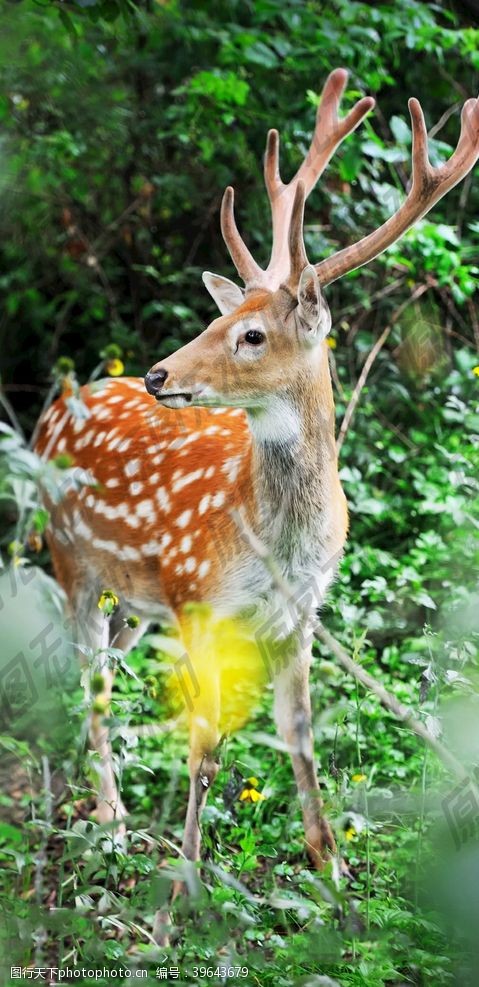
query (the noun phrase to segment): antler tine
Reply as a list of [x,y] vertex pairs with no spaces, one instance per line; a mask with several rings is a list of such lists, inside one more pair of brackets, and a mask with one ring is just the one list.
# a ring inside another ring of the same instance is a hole
[[279,168],[279,147],[280,137],[279,132],[275,129],[271,129],[267,135],[266,148],[264,162],[264,179],[270,202],[272,202],[278,190],[285,187],[281,179]]
[[466,101],[461,114],[461,131],[456,149],[447,162],[433,169],[429,161],[427,145],[427,133],[420,102],[414,98],[409,101],[413,138],[412,161],[412,182],[410,191],[405,201],[395,214],[380,227],[364,238],[316,265],[316,270],[322,286],[327,285],[347,273],[371,261],[399,238],[470,171],[479,157],[479,98]]
[[337,147],[346,136],[353,131],[375,103],[373,97],[364,97],[351,110],[343,120],[338,118],[339,103],[348,78],[347,70],[340,68],[330,73],[323,88],[316,115],[315,129],[306,157],[295,175],[288,184],[282,182],[279,169],[279,134],[275,129],[268,132],[264,169],[265,183],[270,201],[272,214],[273,242],[271,256],[266,273],[267,283],[278,284],[289,275],[288,232],[298,182],[304,182],[306,199],[315,185]]
[[254,259],[239,233],[234,216],[234,189],[229,185],[224,191],[221,207],[221,225],[222,235],[238,273],[248,287],[262,284],[264,279],[264,273]]
[[290,274],[289,280],[292,287],[297,286],[302,271],[308,262],[304,244],[303,231],[304,205],[305,207],[306,193],[305,186],[303,181],[299,180],[296,185],[295,195],[291,217],[289,235]]
[[[226,188],[221,209],[221,225],[223,236],[234,263],[247,288],[264,287],[274,290],[290,275],[291,262],[289,250],[290,238],[289,234],[296,193],[299,183],[304,183],[304,200],[313,188],[335,150],[344,138],[355,129],[376,101],[371,97],[363,97],[342,120],[338,118],[338,111],[341,97],[349,75],[345,69],[340,68],[333,71],[326,80],[318,107],[314,132],[308,152],[296,174],[288,184],[283,183],[279,169],[279,135],[277,130],[270,130],[267,139],[264,167],[265,183],[271,205],[273,241],[270,261],[265,271],[259,267],[239,234],[234,217],[234,193],[231,187]],[[305,255],[304,244],[301,251],[296,245],[294,253],[296,259]],[[294,240],[297,246],[301,240],[295,220]],[[298,208],[297,216],[302,216],[302,209]]]
[[345,117],[340,120],[338,113],[340,103],[348,78],[348,71],[339,67],[329,75],[323,88],[317,110],[315,128],[308,152],[293,182],[304,180],[307,197],[319,178],[337,147],[347,135],[354,131],[364,117],[376,105],[373,97],[365,97],[358,101]]

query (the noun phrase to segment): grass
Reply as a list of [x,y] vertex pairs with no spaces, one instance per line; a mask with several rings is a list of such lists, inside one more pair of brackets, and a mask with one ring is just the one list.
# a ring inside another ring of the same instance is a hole
[[[6,927],[35,929],[35,922],[47,921],[39,944],[40,965],[110,966],[149,969],[150,983],[156,982],[156,969],[179,967],[179,982],[224,983],[222,976],[201,975],[201,969],[248,967],[247,983],[267,986],[309,983],[308,977],[328,976],[343,985],[453,983],[453,954],[440,919],[421,893],[431,854],[431,817],[423,811],[440,769],[429,765],[420,743],[404,727],[386,719],[374,700],[365,695],[319,654],[312,671],[316,743],[325,800],[351,875],[337,892],[330,874],[318,875],[310,869],[304,852],[300,811],[287,755],[280,749],[272,727],[270,690],[252,723],[222,746],[220,771],[203,817],[203,867],[184,866],[174,848],[180,846],[188,783],[182,730],[135,737],[135,724],[158,723],[158,699],[151,699],[152,670],[157,671],[158,657],[144,644],[128,660],[138,679],[123,672],[117,676],[112,725],[117,753],[121,754],[124,798],[131,813],[128,853],[112,852],[103,832],[89,817],[92,800],[60,796],[50,820],[45,818],[45,793],[22,798],[31,820],[22,827],[2,823],[3,883],[15,905]],[[175,903],[172,916],[176,931],[170,949],[158,950],[150,940],[153,909],[168,897],[172,878],[185,874],[194,894]],[[416,685],[385,674],[386,684],[403,700],[415,702]],[[266,799],[253,803],[237,797],[252,775]],[[72,697],[70,712],[79,717],[80,697]],[[54,906],[53,919],[47,918],[41,906]],[[169,718],[160,701],[160,721]],[[9,795],[3,797],[4,814],[9,807]],[[24,958],[29,950],[16,941]],[[39,876],[39,858],[45,857]]]
[[[479,808],[467,786],[455,796],[455,783],[404,724],[394,721],[369,694],[343,674],[322,646],[315,645],[312,679],[315,743],[327,812],[350,872],[336,889],[331,873],[313,873],[304,850],[300,809],[288,757],[274,734],[270,686],[252,720],[220,747],[221,768],[202,819],[203,859],[201,868],[185,864],[179,855],[188,789],[185,731],[172,728],[164,665],[151,635],[118,670],[110,724],[124,798],[130,813],[127,853],[115,847],[94,820],[92,756],[85,753],[86,712],[75,661],[65,668],[59,693],[47,690],[13,735],[7,724],[0,742],[5,753],[0,811],[0,900],[4,914],[0,930],[5,985],[11,964],[144,971],[151,985],[178,967],[177,983],[221,983],[236,980],[263,987],[340,985],[344,987],[474,985],[477,980],[478,855],[475,841]],[[448,376],[423,383],[420,402],[398,396],[395,414],[409,445],[378,419],[377,410],[393,415],[388,404],[394,381],[376,385],[374,405],[365,398],[357,430],[348,434],[343,454],[343,478],[351,509],[351,535],[340,577],[323,612],[324,623],[359,661],[448,744],[472,774],[479,759],[477,744],[477,539],[477,417],[472,355],[461,350]],[[192,893],[176,900],[171,910],[174,931],[169,949],[155,948],[151,936],[154,911],[169,898],[172,881],[180,875]],[[17,636],[29,610],[20,593],[12,603],[5,655],[20,651]],[[457,814],[460,852],[455,851],[445,816],[450,806]],[[253,776],[264,799],[254,802],[238,798]],[[127,975],[98,977],[99,984],[132,982]],[[11,475],[18,475],[18,450],[11,440]]]

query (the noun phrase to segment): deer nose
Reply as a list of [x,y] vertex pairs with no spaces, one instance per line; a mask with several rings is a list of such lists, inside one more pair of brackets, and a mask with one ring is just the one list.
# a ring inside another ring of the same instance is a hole
[[147,391],[150,395],[155,396],[160,391],[168,376],[168,371],[162,368],[155,371],[149,371],[146,375],[144,379],[145,386]]

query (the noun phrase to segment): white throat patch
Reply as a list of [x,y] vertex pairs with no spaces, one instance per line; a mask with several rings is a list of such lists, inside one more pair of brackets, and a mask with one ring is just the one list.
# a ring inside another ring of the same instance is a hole
[[286,398],[279,396],[275,396],[269,399],[266,407],[253,411],[248,410],[248,418],[251,430],[255,438],[259,442],[289,443],[299,439],[301,431],[301,419],[298,412]]

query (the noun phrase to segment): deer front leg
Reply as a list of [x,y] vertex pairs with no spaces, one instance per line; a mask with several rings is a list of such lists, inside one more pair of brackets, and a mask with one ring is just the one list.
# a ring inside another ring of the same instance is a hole
[[323,804],[314,761],[313,738],[311,723],[311,705],[309,689],[309,670],[311,658],[311,649],[303,649],[290,658],[286,667],[277,673],[274,680],[275,700],[275,717],[279,734],[288,746],[301,805],[304,824],[306,848],[312,862],[317,869],[321,870],[336,852],[336,846],[333,834],[329,824],[323,813]]
[[109,620],[101,617],[101,624],[97,612],[92,614],[90,624],[93,636],[97,630],[96,650],[97,654],[95,674],[100,675],[102,680],[101,691],[95,691],[89,727],[89,739],[91,748],[99,755],[97,806],[95,816],[101,825],[117,823],[115,832],[120,837],[124,836],[126,831],[123,821],[127,815],[127,811],[120,797],[113,767],[113,757],[108,724],[114,675],[109,665],[105,652],[111,644],[126,653],[132,649],[146,629],[146,622],[141,622],[137,629],[123,628],[123,621],[116,621],[114,616]]
[[[104,664],[99,670],[103,680],[102,691],[95,696],[90,721],[89,736],[91,748],[99,755],[98,784],[96,817],[101,826],[121,821],[126,817],[127,813],[119,794],[113,767],[113,758],[108,726],[105,720],[109,717],[113,679],[113,673]],[[124,836],[125,828],[121,823],[119,830],[120,834]]]

